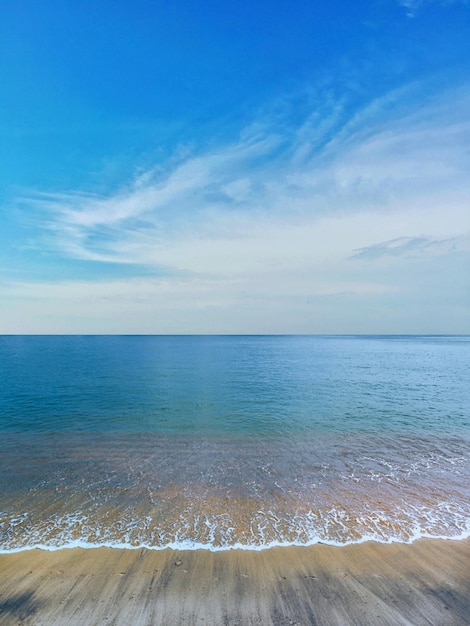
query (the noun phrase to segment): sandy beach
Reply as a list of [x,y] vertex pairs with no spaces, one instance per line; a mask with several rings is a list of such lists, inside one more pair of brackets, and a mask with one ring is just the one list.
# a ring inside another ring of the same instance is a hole
[[322,545],[309,547],[275,548],[259,552],[237,550],[221,552],[198,551],[94,549],[68,549],[52,552],[37,550],[0,556],[0,624],[69,625],[234,624],[244,624],[406,625],[468,625],[470,621],[470,541],[444,541],[423,539],[411,545],[366,543],[339,548]]

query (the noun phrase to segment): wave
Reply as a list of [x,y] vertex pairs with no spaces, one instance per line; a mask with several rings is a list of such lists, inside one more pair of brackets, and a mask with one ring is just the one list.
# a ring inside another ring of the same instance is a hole
[[234,550],[253,551],[261,551],[274,548],[295,547],[307,547],[318,544],[339,547],[343,547],[370,542],[389,544],[397,543],[404,544],[411,544],[420,539],[427,539],[461,541],[470,538],[470,528],[460,534],[452,536],[417,533],[406,540],[392,537],[386,540],[370,535],[353,540],[353,539],[343,542],[321,539],[315,539],[305,542],[291,542],[275,541],[265,544],[245,544],[239,543],[232,545],[223,545],[219,546],[205,543],[189,542],[172,542],[161,545],[137,544],[105,542],[99,543],[90,543],[82,541],[77,541],[60,545],[34,544],[8,549],[0,548],[0,554],[9,554],[23,552],[38,549],[51,552],[68,549],[94,549],[103,548],[133,550],[144,550],[158,551],[170,549],[176,551],[189,550],[193,551],[200,550],[206,550],[212,552],[217,552]]
[[322,544],[340,547],[372,541],[385,544],[396,543],[410,544],[419,539],[463,540],[470,537],[470,512],[458,511],[448,503],[441,503],[439,507],[404,515],[403,511],[387,515],[382,511],[356,517],[343,511],[330,511],[327,515],[309,511],[295,514],[289,518],[279,518],[278,514],[270,511],[260,512],[243,525],[239,519],[222,519],[212,516],[205,516],[180,518],[177,526],[153,527],[150,517],[116,521],[107,526],[95,519],[90,521],[83,513],[50,518],[42,524],[35,526],[26,514],[8,519],[0,514],[0,555],[35,549],[51,551],[72,548],[104,548],[163,550],[206,550],[210,551],[243,550],[259,551],[276,547],[307,546]]

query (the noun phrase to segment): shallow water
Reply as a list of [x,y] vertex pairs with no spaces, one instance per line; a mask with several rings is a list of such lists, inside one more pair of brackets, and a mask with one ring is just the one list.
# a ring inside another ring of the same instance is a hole
[[51,549],[73,545],[232,548],[258,549],[272,545],[324,542],[340,545],[370,539],[381,541],[410,541],[421,536],[458,538],[470,536],[470,337],[153,337],[0,337],[0,551],[11,551],[40,545]]

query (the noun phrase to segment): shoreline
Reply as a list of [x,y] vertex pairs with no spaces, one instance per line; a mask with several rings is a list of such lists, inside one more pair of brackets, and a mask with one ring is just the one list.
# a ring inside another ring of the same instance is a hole
[[19,554],[25,552],[55,552],[79,550],[87,550],[91,551],[100,550],[135,551],[162,552],[169,551],[174,553],[185,552],[210,552],[214,553],[241,552],[261,552],[279,549],[310,549],[316,546],[335,548],[347,548],[367,544],[392,545],[413,545],[420,541],[445,542],[453,542],[470,541],[470,534],[466,532],[459,536],[440,537],[430,536],[419,536],[409,541],[404,541],[392,538],[388,541],[383,541],[370,536],[366,538],[343,543],[321,540],[317,540],[306,543],[275,542],[261,545],[252,544],[237,544],[225,546],[220,546],[209,544],[167,544],[163,546],[151,546],[147,544],[135,545],[131,544],[93,543],[79,541],[59,546],[40,544],[9,549],[0,549],[0,556]]
[[415,625],[466,626],[470,613],[470,540],[420,539],[411,544],[385,544],[368,542],[339,547],[317,544],[307,547],[275,547],[260,551],[240,550],[217,551],[199,550],[163,550],[107,548],[72,548],[49,551],[37,549],[0,555],[0,624],[59,625],[99,625],[104,624],[146,626],[153,624],[212,624],[267,625],[271,624],[380,625]]

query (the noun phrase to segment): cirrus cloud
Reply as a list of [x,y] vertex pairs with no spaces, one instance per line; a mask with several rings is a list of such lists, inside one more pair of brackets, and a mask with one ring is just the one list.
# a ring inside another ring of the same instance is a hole
[[[238,139],[208,151],[195,151],[146,171],[108,196],[82,192],[33,194],[21,201],[26,214],[36,216],[41,235],[30,244],[70,264],[71,277],[51,283],[11,280],[2,290],[12,304],[8,328],[17,328],[27,296],[34,303],[38,323],[68,332],[56,319],[55,309],[72,322],[77,332],[131,332],[135,325],[143,332],[270,332],[462,332],[468,320],[469,291],[464,268],[469,259],[470,139],[470,89],[465,86],[437,95],[415,98],[419,85],[384,96],[348,118],[340,103],[318,101],[300,123],[292,124],[287,101],[283,114],[267,115],[242,131]],[[414,320],[409,306],[422,307],[424,301],[428,308],[427,323],[419,331],[419,320]],[[116,266],[112,278],[103,283],[95,269],[101,265]],[[73,262],[81,263],[82,276],[74,275]],[[119,274],[122,266],[135,267],[135,273]],[[147,278],[140,277],[138,268],[146,268]]]

